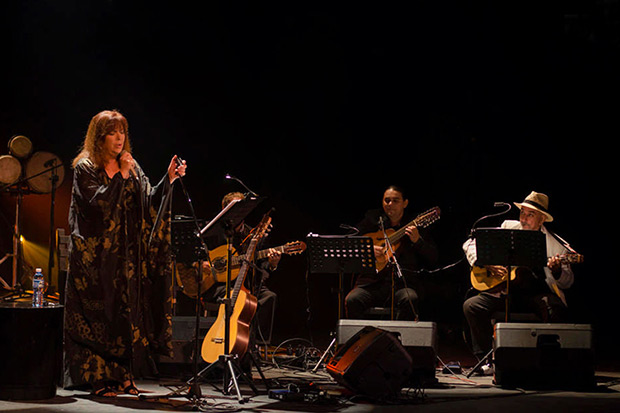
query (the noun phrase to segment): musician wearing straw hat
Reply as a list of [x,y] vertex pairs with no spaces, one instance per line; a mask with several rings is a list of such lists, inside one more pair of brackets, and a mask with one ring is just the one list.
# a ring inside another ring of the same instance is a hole
[[[574,280],[574,275],[570,265],[571,260],[566,257],[580,257],[566,242],[546,228],[545,223],[553,222],[553,217],[549,212],[549,199],[547,195],[533,191],[521,202],[514,203],[520,211],[518,220],[507,220],[502,223],[501,228],[540,231],[545,235],[548,261],[546,267],[524,271],[516,271],[516,279],[511,276],[508,286],[510,293],[510,311],[535,313],[544,322],[566,322],[568,315],[566,299],[563,290],[570,288]],[[486,289],[477,286],[472,275],[472,285],[480,290],[477,295],[469,298],[464,302],[463,311],[470,328],[472,350],[480,360],[492,349],[492,326],[491,322],[493,313],[506,310],[506,282],[508,275],[508,268],[500,266],[487,266],[482,269],[486,276],[485,283],[489,280],[497,280],[497,284],[492,288]],[[463,248],[470,264],[474,269],[477,260],[475,239],[471,238],[464,243]],[[490,368],[482,371],[492,371]]]

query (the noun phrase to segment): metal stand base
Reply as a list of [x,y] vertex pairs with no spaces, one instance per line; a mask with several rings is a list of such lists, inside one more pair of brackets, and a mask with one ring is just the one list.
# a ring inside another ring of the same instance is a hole
[[478,362],[466,376],[468,378],[472,375],[482,366],[487,362],[489,357],[492,355],[494,350],[492,349]]

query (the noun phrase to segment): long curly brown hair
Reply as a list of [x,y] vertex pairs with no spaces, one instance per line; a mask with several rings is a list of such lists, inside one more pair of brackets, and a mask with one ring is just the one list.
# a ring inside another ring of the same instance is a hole
[[123,150],[131,153],[131,147],[129,139],[127,119],[117,110],[104,110],[95,115],[91,120],[79,154],[74,159],[72,164],[74,168],[80,160],[84,158],[90,159],[97,168],[104,168],[103,147],[105,140],[107,134],[114,131],[120,127],[125,132],[125,140]]

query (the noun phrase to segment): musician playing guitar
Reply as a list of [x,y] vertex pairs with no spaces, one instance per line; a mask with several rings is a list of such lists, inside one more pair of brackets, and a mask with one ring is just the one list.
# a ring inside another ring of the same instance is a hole
[[[418,318],[418,304],[424,292],[418,270],[431,267],[436,263],[438,255],[437,250],[426,228],[413,224],[412,218],[406,212],[409,202],[401,188],[391,185],[383,192],[382,209],[369,210],[363,219],[356,227],[361,235],[367,235],[373,238],[378,273],[369,275],[362,275],[357,278],[354,288],[345,296],[346,318],[363,319],[365,310],[375,306],[388,307],[392,306],[392,281],[394,281],[394,301],[395,319],[413,320]],[[390,251],[394,251],[395,258],[400,267],[403,278],[398,276],[390,255]],[[386,246],[385,235],[394,241]],[[401,235],[393,237],[389,235]]]
[[[476,295],[467,299],[462,307],[470,328],[472,351],[480,360],[492,349],[492,313],[506,310],[506,285],[509,289],[510,305],[509,311],[533,312],[544,322],[566,322],[568,317],[566,298],[563,291],[573,285],[574,275],[569,262],[580,262],[582,257],[573,251],[567,243],[545,227],[544,223],[554,221],[548,210],[549,200],[546,194],[531,192],[522,203],[514,203],[520,210],[519,221],[509,220],[503,222],[500,228],[539,231],[545,233],[548,262],[545,268],[518,268],[512,271],[508,283],[508,268],[500,266],[476,267],[476,239],[469,239],[462,245],[468,260],[472,267],[471,278],[473,287],[480,292]],[[482,369],[485,374],[493,374],[492,365]]]

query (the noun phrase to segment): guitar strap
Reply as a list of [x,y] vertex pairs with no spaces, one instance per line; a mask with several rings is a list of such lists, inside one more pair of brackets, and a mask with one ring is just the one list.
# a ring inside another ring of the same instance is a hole
[[569,252],[577,254],[577,252],[569,245],[570,244],[558,235],[546,228],[547,232],[558,241],[561,245],[565,247]]

